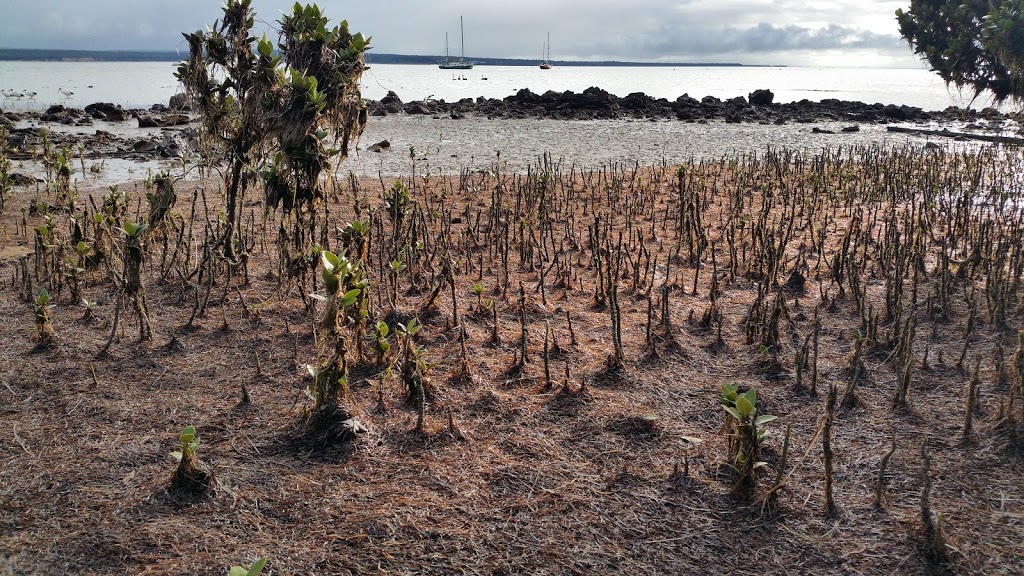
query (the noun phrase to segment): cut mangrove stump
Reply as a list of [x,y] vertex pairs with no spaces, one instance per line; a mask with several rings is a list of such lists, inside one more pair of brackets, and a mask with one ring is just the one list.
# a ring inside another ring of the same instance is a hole
[[215,485],[215,479],[211,470],[193,454],[183,454],[172,478],[170,489],[174,494],[194,498],[200,498],[210,493]]

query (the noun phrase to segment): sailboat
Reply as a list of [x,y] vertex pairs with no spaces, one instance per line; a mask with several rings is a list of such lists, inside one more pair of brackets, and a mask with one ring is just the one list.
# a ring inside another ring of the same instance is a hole
[[540,65],[540,69],[545,70],[551,69],[552,65],[550,63],[550,33],[548,33],[548,39],[542,51],[543,61]]
[[439,64],[439,68],[442,69],[468,70],[473,68],[473,63],[465,61],[464,52],[464,41],[463,20],[461,15],[460,17],[460,25],[461,47],[460,57],[458,61],[451,60],[448,53],[448,37],[446,32],[446,55],[444,61]]

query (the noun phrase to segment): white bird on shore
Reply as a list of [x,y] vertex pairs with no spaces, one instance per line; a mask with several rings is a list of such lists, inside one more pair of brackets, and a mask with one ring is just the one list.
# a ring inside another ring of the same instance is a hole
[[73,96],[75,92],[64,90],[62,87],[58,89],[59,92],[65,96],[65,98],[69,98]]

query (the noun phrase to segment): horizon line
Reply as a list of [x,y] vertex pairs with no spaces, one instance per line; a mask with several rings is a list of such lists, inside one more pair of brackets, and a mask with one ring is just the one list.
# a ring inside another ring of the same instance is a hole
[[[106,50],[72,49],[18,48],[4,47],[0,46],[0,61],[45,61],[54,62],[121,61],[125,62],[138,61],[179,61],[183,58],[177,50],[159,49],[128,49]],[[790,67],[785,64],[746,64],[739,62],[664,61],[640,60],[553,60],[552,64],[564,66],[630,66],[663,67],[681,66],[692,67]],[[366,53],[366,63],[387,64],[431,65],[444,56],[439,55],[428,55],[389,53]],[[516,65],[531,66],[535,64],[535,59],[507,57],[466,57],[478,65]],[[149,57],[145,58],[131,58],[132,55]],[[395,60],[406,60],[399,63]]]

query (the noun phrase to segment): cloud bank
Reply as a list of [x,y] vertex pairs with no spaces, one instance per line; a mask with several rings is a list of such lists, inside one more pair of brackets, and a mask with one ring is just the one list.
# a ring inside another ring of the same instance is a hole
[[[552,57],[557,60],[598,60],[708,62],[730,61],[752,64],[918,66],[908,47],[899,39],[893,13],[903,2],[723,0],[636,0],[629,2],[602,0],[521,1],[516,4],[458,0],[439,0],[431,3],[409,0],[369,3],[355,3],[331,0],[318,2],[332,21],[345,17],[354,29],[373,36],[377,52],[411,54],[443,54],[445,32],[449,33],[452,49],[457,51],[459,16],[465,17],[467,56],[538,58],[547,33],[552,36]],[[0,19],[0,46],[12,48],[43,48],[109,50],[185,50],[180,32],[201,29],[220,16],[219,3],[208,0],[182,0],[171,3],[116,0],[51,0],[8,3]],[[253,0],[263,28],[269,27],[293,3],[270,0]]]

